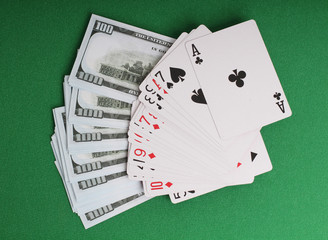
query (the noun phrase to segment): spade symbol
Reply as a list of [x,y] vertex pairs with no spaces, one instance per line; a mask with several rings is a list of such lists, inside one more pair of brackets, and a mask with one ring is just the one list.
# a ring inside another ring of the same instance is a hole
[[207,103],[201,88],[197,90],[197,93],[196,90],[193,90],[193,94],[194,93],[191,97],[192,101],[196,102],[194,103],[206,104],[207,104]]
[[184,77],[186,73],[183,69],[175,68],[170,67],[170,70],[171,78],[174,83],[178,83],[180,81],[184,81],[184,80],[183,76]]
[[159,101],[163,99],[163,97],[162,97],[158,94],[157,93],[157,98]]
[[253,162],[256,157],[258,154],[253,152],[251,152],[251,161]]
[[167,86],[169,90],[170,89],[173,87],[173,83],[167,82]]

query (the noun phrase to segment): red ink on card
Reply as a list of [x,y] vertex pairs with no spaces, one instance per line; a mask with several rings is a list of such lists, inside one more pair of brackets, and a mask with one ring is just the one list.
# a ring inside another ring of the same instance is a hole
[[151,159],[155,158],[156,156],[155,157],[154,153],[152,153],[148,155]]
[[173,184],[171,182],[167,182],[165,185],[170,188]]

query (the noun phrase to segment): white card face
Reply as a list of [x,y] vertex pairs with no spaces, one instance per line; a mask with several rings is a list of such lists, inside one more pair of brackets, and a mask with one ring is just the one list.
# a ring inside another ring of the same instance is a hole
[[203,194],[227,186],[241,184],[247,184],[252,183],[254,179],[254,175],[252,169],[252,162],[249,155],[249,152],[247,152],[235,167],[235,169],[225,176],[215,181],[209,181],[202,184],[199,182],[194,183],[192,182],[188,182],[164,181],[160,181],[156,179],[148,182],[145,182],[144,185],[146,195],[151,196],[156,196],[168,194],[173,194],[179,191],[190,190],[197,190],[197,194],[192,196],[195,196],[201,192]]
[[[218,138],[216,128],[209,112],[205,99],[202,99],[200,95],[196,95],[196,91],[201,93],[201,90],[195,74],[191,65],[188,59],[188,54],[186,53],[184,45],[179,45],[172,54],[154,68],[151,73],[153,82],[154,80],[169,93],[164,97],[175,108],[180,108],[187,114],[187,118],[197,123],[197,127],[206,132],[206,134],[211,136],[215,139]],[[203,25],[201,25],[191,34],[184,40],[188,41],[212,33]],[[167,88],[171,84],[172,88]],[[184,75],[182,77],[178,74]]]
[[[243,163],[248,163],[249,170],[250,176],[256,176],[267,172],[272,170],[272,165],[268,154],[263,140],[261,134],[258,132],[256,139],[250,148],[250,150],[245,154],[244,158],[245,158]],[[170,196],[172,203],[177,203],[188,200],[195,197],[214,191],[227,186],[227,184],[222,184],[222,183],[215,186],[209,186],[201,188],[192,187],[187,190],[185,189],[179,192],[171,193]],[[241,179],[233,183],[228,186],[235,185],[246,184],[251,183],[246,179]],[[241,166],[237,171],[245,171]]]
[[256,140],[253,144],[250,150],[252,165],[252,169],[254,176],[257,176],[272,170],[272,164],[265,145],[261,135],[260,133]]
[[254,19],[240,24],[188,42],[185,45],[199,82],[202,88],[213,118],[218,129],[219,133],[222,138],[229,138],[261,127],[285,118],[291,116],[292,113],[272,63]]
[[[165,158],[161,159],[168,163],[167,164],[177,161],[178,165],[183,162],[189,167],[193,163],[197,163],[196,171],[201,166],[207,167],[212,166],[208,169],[212,170],[216,165],[216,167],[220,166],[220,169],[215,171],[215,175],[224,170],[226,165],[231,165],[234,163],[215,163],[218,161],[219,153],[210,151],[196,139],[192,139],[190,135],[185,134],[181,131],[177,136],[174,131],[179,131],[179,129],[173,129],[173,132],[168,122],[162,122],[160,116],[155,116],[146,109],[143,110],[143,105],[141,105],[136,112],[131,122],[129,132],[129,141],[140,146],[142,150],[151,149],[151,151],[155,151],[155,155],[160,154]],[[189,141],[185,141],[185,139],[189,139]],[[156,161],[160,161],[156,157]]]

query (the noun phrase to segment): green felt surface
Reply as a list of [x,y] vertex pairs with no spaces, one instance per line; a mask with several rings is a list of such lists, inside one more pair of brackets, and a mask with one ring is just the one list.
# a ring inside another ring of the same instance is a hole
[[[328,107],[328,1],[313,0],[309,1],[217,1],[110,1],[106,0],[90,1],[16,1],[1,1],[0,82],[1,115],[0,154],[1,158],[0,167],[0,239],[328,239],[328,189],[327,184],[328,156]],[[251,19],[256,20],[261,32],[293,112],[293,117],[265,127],[261,131],[274,167],[273,171],[256,178],[254,184],[226,188],[177,205],[172,204],[167,196],[158,197],[115,217],[88,230],[84,229],[78,217],[71,210],[59,175],[54,164],[54,158],[49,142],[54,129],[51,108],[63,105],[62,81],[64,75],[70,72],[91,13],[100,15],[176,38],[183,31],[189,32],[200,24],[205,24],[212,32]]]

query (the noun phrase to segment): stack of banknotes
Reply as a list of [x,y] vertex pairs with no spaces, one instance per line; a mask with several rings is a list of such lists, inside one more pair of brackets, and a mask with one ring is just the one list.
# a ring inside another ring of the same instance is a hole
[[92,15],[81,46],[79,50],[70,75],[65,76],[63,84],[65,106],[53,109],[53,115],[55,123],[55,132],[51,139],[51,145],[56,159],[55,164],[62,179],[73,211],[78,214],[85,228],[91,227],[122,212],[148,200],[150,197],[145,196],[142,182],[129,179],[127,173],[128,139],[127,133],[131,117],[132,105],[139,95],[139,85],[166,52],[173,43],[175,39],[95,15]]

